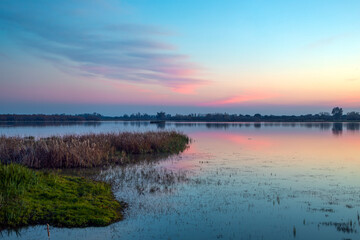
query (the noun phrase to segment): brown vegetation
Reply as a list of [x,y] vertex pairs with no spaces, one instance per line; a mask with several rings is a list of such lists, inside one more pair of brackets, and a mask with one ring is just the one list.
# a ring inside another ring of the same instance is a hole
[[174,131],[134,133],[127,132],[121,133],[94,134],[80,135],[54,136],[46,138],[36,139],[32,137],[23,138],[19,137],[10,137],[0,136],[0,159],[2,163],[19,163],[34,168],[62,168],[89,167],[100,166],[113,163],[122,163],[128,160],[130,155],[146,154],[165,153],[176,154],[184,150],[189,142],[189,138],[185,135]]

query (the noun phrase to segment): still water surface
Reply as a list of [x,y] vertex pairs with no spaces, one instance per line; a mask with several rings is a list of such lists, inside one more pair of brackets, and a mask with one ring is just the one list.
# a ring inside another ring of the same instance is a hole
[[[52,135],[77,134],[121,131],[176,130],[187,134],[194,140],[189,148],[181,155],[158,161],[154,164],[144,163],[124,168],[117,167],[97,172],[101,176],[117,184],[114,190],[118,199],[129,203],[129,207],[126,211],[125,220],[102,228],[65,229],[51,228],[51,239],[251,239],[360,239],[360,225],[359,221],[360,203],[360,132],[358,123],[223,123],[167,123],[163,125],[156,125],[143,122],[103,122],[99,123],[53,125],[49,124],[35,125],[16,125],[0,124],[0,134],[42,137]],[[2,232],[2,239],[48,239],[44,225],[22,229],[18,232]]]

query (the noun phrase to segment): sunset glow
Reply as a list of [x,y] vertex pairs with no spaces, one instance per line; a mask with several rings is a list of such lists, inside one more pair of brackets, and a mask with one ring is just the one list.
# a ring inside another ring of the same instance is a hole
[[151,1],[69,1],[61,4],[57,1],[31,1],[5,0],[0,3],[0,113],[27,113],[31,112],[54,113],[77,113],[89,110],[111,115],[141,111],[151,113],[162,110],[169,112],[213,112],[293,114],[316,113],[329,110],[334,106],[343,106],[347,111],[360,109],[360,32],[359,1],[347,1],[264,1]]

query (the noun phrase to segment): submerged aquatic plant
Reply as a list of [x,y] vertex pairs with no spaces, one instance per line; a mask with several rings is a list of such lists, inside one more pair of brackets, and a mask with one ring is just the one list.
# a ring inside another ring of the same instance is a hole
[[123,167],[119,166],[111,167],[106,170],[102,171],[94,176],[93,177],[95,180],[109,183],[113,188],[117,192],[126,192],[134,190],[140,195],[142,195],[145,193],[150,193],[171,192],[174,188],[177,183],[181,183],[189,181],[187,176],[187,172],[181,171],[175,171],[167,169],[162,167],[158,167],[151,164],[144,164],[140,165],[136,165]]

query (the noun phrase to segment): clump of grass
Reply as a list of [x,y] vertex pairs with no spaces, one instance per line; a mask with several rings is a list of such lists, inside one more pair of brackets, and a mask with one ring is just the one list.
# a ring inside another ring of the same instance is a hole
[[40,139],[30,138],[10,137],[0,136],[0,158],[3,163],[17,163],[25,165],[32,168],[62,168],[91,167],[100,166],[113,163],[121,163],[128,162],[129,157],[133,155],[150,154],[162,153],[171,154],[177,154],[186,149],[190,139],[185,135],[174,131],[162,131],[160,132],[130,133],[131,132],[98,134],[76,135],[56,136]]
[[102,182],[97,182],[83,178],[76,177],[62,176],[53,173],[49,173],[32,170],[17,164],[0,164],[0,229],[13,228],[30,225],[41,224],[48,224],[59,227],[75,227],[98,226],[104,226],[122,219],[123,204],[117,201],[112,193],[110,185]]

